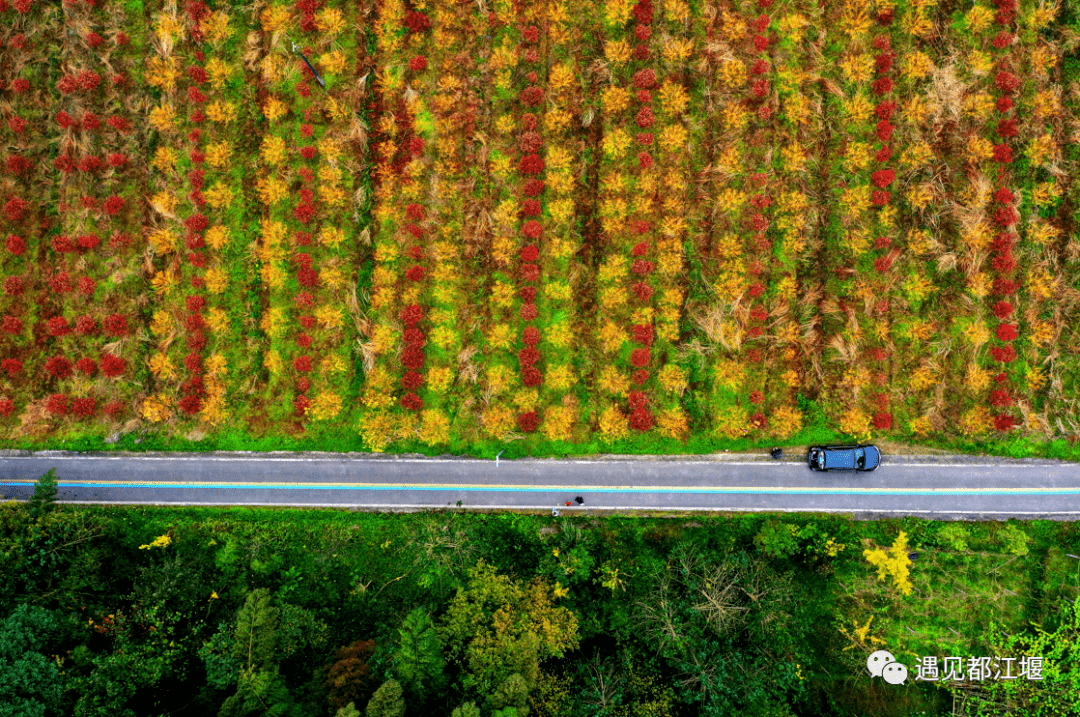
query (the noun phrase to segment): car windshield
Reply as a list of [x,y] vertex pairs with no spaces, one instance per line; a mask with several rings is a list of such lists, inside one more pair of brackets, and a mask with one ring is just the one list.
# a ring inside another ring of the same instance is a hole
[[855,456],[856,464],[859,468],[865,468],[865,451],[861,448],[859,448],[854,451]]

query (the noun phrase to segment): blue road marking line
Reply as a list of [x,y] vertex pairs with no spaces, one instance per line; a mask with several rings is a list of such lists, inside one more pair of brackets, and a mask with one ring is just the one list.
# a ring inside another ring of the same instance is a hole
[[[563,492],[570,491],[598,493],[731,494],[863,495],[958,495],[962,496],[983,495],[1007,495],[1028,496],[1051,495],[1080,495],[1080,488],[1012,489],[836,489],[757,487],[672,488],[648,487],[533,486],[434,485],[392,485],[260,484],[186,483],[78,483],[63,481],[58,484],[58,488],[142,488],[260,490],[285,489],[289,490],[410,491],[530,492]],[[23,487],[34,487],[37,482],[0,481],[0,486]]]

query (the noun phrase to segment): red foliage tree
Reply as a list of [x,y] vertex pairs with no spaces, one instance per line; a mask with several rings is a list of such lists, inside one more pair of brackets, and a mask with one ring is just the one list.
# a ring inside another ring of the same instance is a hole
[[97,329],[96,321],[88,315],[84,315],[76,320],[75,332],[81,335],[87,335],[96,333]]
[[68,334],[71,332],[71,328],[67,320],[61,316],[51,317],[47,323],[47,333],[52,336],[57,337],[63,336]]
[[518,426],[522,432],[530,433],[535,431],[538,427],[539,423],[539,417],[536,411],[532,411],[518,415]]
[[64,394],[53,394],[46,400],[46,410],[51,414],[55,416],[65,416],[68,412],[70,398]]
[[23,370],[23,363],[17,359],[11,358],[6,358],[0,364],[0,368],[7,373],[9,377],[13,377]]
[[522,384],[528,387],[534,387],[540,385],[542,382],[542,373],[534,366],[525,366],[521,372],[521,378]]
[[6,277],[4,284],[4,293],[9,296],[18,296],[22,294],[25,289],[25,283],[22,277],[16,276]]
[[1016,328],[1013,324],[1003,323],[997,327],[996,334],[999,340],[1006,342],[1014,341],[1019,336]]
[[109,335],[119,337],[128,334],[127,318],[124,314],[115,313],[106,317],[104,321],[104,326],[105,330]]
[[642,432],[650,430],[653,426],[655,422],[653,414],[646,408],[642,407],[632,411],[629,420],[630,427],[637,431]]
[[883,189],[889,186],[895,180],[895,171],[890,169],[874,171],[872,175],[872,180],[875,185]]
[[122,358],[109,353],[103,353],[101,357],[101,372],[107,377],[117,377],[123,374],[126,368],[126,361]]
[[9,315],[5,315],[2,324],[0,327],[5,333],[16,335],[22,332],[23,326],[22,320],[16,317]]
[[72,403],[72,411],[76,416],[84,418],[93,416],[96,410],[96,402],[94,398],[86,397],[74,399]]

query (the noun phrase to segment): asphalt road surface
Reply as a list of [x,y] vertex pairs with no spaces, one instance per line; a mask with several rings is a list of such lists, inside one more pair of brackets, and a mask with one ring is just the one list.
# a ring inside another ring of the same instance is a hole
[[[766,456],[734,455],[643,457],[613,456],[588,459],[487,460],[355,454],[279,453],[137,454],[0,451],[0,496],[25,500],[32,495],[34,480],[55,467],[61,502],[135,504],[288,506],[399,510],[447,508],[549,510],[556,507],[564,514],[599,511],[720,511],[839,512],[866,518],[905,515],[966,519],[1047,518],[1070,520],[1080,518],[1080,464],[1048,460],[987,458],[967,456],[884,456],[878,470],[868,473],[814,473],[800,455],[774,461]],[[582,495],[585,504],[564,505]]]

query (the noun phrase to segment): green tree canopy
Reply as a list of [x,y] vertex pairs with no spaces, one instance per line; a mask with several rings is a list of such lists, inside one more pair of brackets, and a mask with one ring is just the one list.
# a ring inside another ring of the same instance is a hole
[[22,604],[0,624],[0,717],[40,717],[58,708],[63,692],[62,680],[57,664],[39,651],[50,641],[57,628],[56,620],[50,612],[39,607]]
[[520,674],[515,673],[509,676],[487,700],[488,706],[496,712],[512,709],[516,712],[516,717],[526,717],[529,711],[528,702],[530,687]]
[[483,696],[491,695],[509,676],[518,673],[531,690],[538,680],[540,660],[559,656],[578,645],[578,620],[572,610],[554,605],[557,598],[554,586],[539,577],[527,585],[497,572],[494,566],[482,561],[469,572],[468,586],[459,589],[449,608],[439,631],[450,658],[467,672],[466,687],[473,687]]
[[389,680],[380,686],[367,705],[365,717],[403,717],[405,710],[405,704],[401,684],[395,680]]
[[337,710],[334,717],[361,717],[361,713],[356,708],[354,703],[350,702],[345,706]]
[[284,717],[301,714],[279,672],[279,656],[277,652],[277,635],[280,612],[274,605],[269,590],[261,588],[249,593],[237,617],[233,655],[240,666],[237,692],[224,701],[218,717],[247,717],[256,715],[272,717]]
[[446,679],[444,671],[445,665],[440,646],[438,636],[431,618],[425,610],[417,608],[407,616],[399,633],[399,643],[394,658],[394,673],[404,689],[422,699],[428,695],[440,693],[445,686]]
[[58,491],[55,469],[51,468],[48,472],[40,477],[36,483],[32,498],[27,502],[31,515],[36,517],[55,508],[55,502]]

